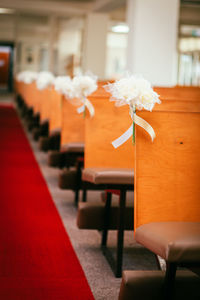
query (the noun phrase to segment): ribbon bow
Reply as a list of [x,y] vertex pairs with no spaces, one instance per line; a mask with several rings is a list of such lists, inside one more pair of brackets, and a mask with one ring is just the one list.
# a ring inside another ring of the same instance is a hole
[[118,138],[112,142],[113,147],[116,148],[117,148],[123,144],[132,136],[133,138],[133,142],[135,142],[135,128],[134,124],[136,124],[144,129],[150,136],[153,142],[154,139],[156,135],[155,134],[154,130],[151,126],[150,124],[140,117],[136,115],[135,110],[135,108],[131,107],[130,108],[130,114],[133,121],[133,124],[129,127],[127,131]]
[[85,109],[87,106],[87,108],[89,112],[91,117],[93,117],[95,112],[94,107],[90,101],[85,97],[80,101],[84,104],[78,108],[77,111],[79,114],[83,112],[85,113]]

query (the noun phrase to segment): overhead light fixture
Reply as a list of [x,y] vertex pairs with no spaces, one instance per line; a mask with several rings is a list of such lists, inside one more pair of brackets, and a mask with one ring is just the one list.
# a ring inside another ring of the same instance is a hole
[[111,27],[112,32],[117,33],[128,33],[129,32],[129,28],[128,25],[124,24],[117,24],[119,25],[115,25]]
[[0,14],[11,14],[15,12],[15,10],[14,9],[6,8],[0,8]]

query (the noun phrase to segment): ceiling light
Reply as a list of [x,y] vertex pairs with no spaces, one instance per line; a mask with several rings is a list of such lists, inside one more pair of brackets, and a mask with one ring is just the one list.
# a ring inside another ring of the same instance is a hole
[[0,8],[0,14],[11,14],[15,12],[15,10],[14,9],[4,8]]
[[129,27],[125,24],[121,24],[117,25],[112,26],[112,29],[111,27],[112,32],[119,33],[128,33],[129,31]]

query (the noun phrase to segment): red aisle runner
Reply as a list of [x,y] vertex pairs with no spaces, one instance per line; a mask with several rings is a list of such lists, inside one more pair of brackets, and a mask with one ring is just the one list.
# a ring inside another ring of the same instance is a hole
[[80,264],[69,240],[40,171],[16,114],[13,108],[4,106],[0,106],[0,300],[87,300],[94,299],[87,282]]

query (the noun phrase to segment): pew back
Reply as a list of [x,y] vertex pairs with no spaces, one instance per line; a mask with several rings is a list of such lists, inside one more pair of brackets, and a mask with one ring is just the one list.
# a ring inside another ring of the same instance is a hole
[[133,168],[134,162],[134,149],[131,138],[124,144],[120,147],[116,149],[112,146],[111,142],[117,138],[121,135],[131,126],[132,122],[131,118],[129,115],[129,110],[128,106],[118,107],[115,106],[115,103],[110,101],[110,94],[106,92],[103,88],[99,88],[98,92],[94,93],[88,98],[92,103],[95,109],[95,114],[93,118],[90,117],[88,113],[86,114],[85,125],[85,152],[84,163],[85,168],[96,167],[129,168]]
[[78,114],[77,111],[77,106],[75,106],[68,101],[63,95],[62,98],[62,112],[61,133],[61,145],[62,145],[73,142],[84,142],[84,119],[82,114]]
[[52,89],[52,90],[49,96],[49,105],[50,109],[49,116],[50,114],[49,130],[51,131],[56,129],[60,129],[61,128],[62,112],[62,95],[61,95],[54,90],[56,89]]
[[50,117],[51,106],[50,103],[51,93],[53,92],[53,88],[49,87],[42,90],[38,90],[38,107],[40,114],[40,120],[43,121],[48,119],[49,121]]
[[200,191],[200,186],[199,182],[200,174],[200,161],[199,157],[200,143],[200,136],[199,132],[200,126],[200,100],[188,99],[163,100],[161,105],[156,105],[153,112],[140,111],[136,113],[148,122],[154,129],[157,136],[152,144],[150,137],[146,134],[142,128],[136,126],[135,165],[135,228],[143,224],[151,222],[170,221],[200,221],[200,203],[199,199]]
[[187,86],[177,86],[173,87],[155,87],[154,90],[159,94],[162,99],[171,99],[173,100],[178,99],[182,99],[189,100],[187,99],[193,100],[191,99],[196,100],[200,99],[200,89],[199,87]]

